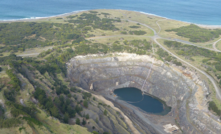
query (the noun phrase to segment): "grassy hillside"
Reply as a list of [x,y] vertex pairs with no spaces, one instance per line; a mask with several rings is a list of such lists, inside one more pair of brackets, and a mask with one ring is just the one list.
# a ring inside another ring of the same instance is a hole
[[[1,80],[0,85],[0,117],[1,127],[0,132],[5,133],[12,131],[16,133],[80,133],[85,134],[90,132],[95,133],[103,133],[108,134],[114,131],[120,133],[129,133],[130,130],[122,115],[95,97],[90,93],[85,92],[76,87],[71,87],[69,81],[66,77],[66,63],[71,58],[77,55],[81,55],[102,53],[123,52],[128,52],[140,54],[151,54],[151,41],[144,39],[116,40],[108,44],[104,42],[98,43],[94,41],[87,40],[88,37],[92,37],[101,34],[108,33],[111,35],[116,32],[122,35],[122,31],[126,31],[128,35],[133,36],[152,34],[152,33],[138,25],[128,24],[124,29],[120,30],[118,23],[122,23],[120,18],[109,18],[110,14],[102,12],[87,12],[72,16],[67,16],[63,23],[59,22],[25,22],[1,23],[1,29],[0,33],[6,33],[1,35],[0,45],[2,44],[0,50],[2,54],[0,60],[1,71],[0,76]],[[26,55],[28,50],[31,54],[35,50],[46,46],[52,46],[51,48],[41,52],[37,57],[28,57],[23,58],[15,55],[14,53]]]

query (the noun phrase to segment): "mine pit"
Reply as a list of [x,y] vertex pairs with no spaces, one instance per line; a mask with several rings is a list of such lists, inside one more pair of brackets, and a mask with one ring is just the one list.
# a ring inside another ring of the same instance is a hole
[[[219,122],[212,120],[208,115],[208,109],[203,106],[207,104],[208,100],[203,100],[195,96],[199,96],[205,98],[209,91],[205,84],[194,72],[187,68],[180,70],[180,68],[175,66],[166,64],[162,61],[158,60],[153,57],[146,55],[141,55],[125,53],[114,53],[110,54],[101,54],[81,56],[77,56],[73,58],[67,63],[68,77],[72,86],[76,86],[95,94],[103,96],[106,99],[113,102],[114,106],[119,108],[131,121],[146,131],[152,133],[165,133],[165,126],[169,124],[175,128],[166,133],[181,133],[182,128],[188,128],[188,132],[197,130],[195,128],[209,132],[213,131],[218,133],[219,129]],[[142,101],[139,103],[130,103],[135,101],[139,101],[143,98],[149,97],[153,100]],[[138,94],[130,93],[131,88],[137,90]],[[123,93],[119,93],[120,89],[124,89]],[[205,129],[203,124],[207,124],[207,128]],[[217,128],[213,129],[215,125]],[[148,103],[152,104],[154,105],[149,105]],[[199,88],[201,89],[199,93]]]

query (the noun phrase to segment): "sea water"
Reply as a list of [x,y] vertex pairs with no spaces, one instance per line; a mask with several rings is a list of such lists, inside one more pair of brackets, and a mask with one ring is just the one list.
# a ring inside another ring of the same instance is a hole
[[177,20],[194,23],[200,24],[215,25],[221,25],[221,0],[0,0],[0,20],[13,20],[29,18],[45,17],[58,15],[71,12],[80,10],[103,9],[119,9],[137,11],[153,14],[164,17]]

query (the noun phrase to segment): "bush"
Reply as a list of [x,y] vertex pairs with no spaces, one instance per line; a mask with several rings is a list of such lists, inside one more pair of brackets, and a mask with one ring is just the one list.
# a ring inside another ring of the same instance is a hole
[[34,127],[33,123],[34,124],[38,126],[42,126],[43,124],[39,121],[33,118],[27,117],[23,117],[22,119],[27,121],[30,126]]
[[80,125],[80,119],[78,117],[76,120],[76,124],[79,125]]
[[9,119],[7,119],[3,120],[5,119],[0,119],[0,128],[5,128],[16,127],[20,125],[22,123],[21,120],[13,118]]
[[96,131],[91,132],[94,134],[100,134]]
[[143,35],[147,33],[144,31],[140,30],[138,31],[130,31],[130,34],[141,35]]
[[218,71],[221,71],[221,64],[216,64],[215,67]]
[[21,90],[20,89],[20,86],[21,82],[20,81],[17,77],[13,72],[11,68],[10,70],[7,70],[6,72],[9,77],[10,77],[11,81],[10,83],[12,84],[14,89],[17,91]]
[[87,109],[88,107],[88,101],[86,100],[84,100],[83,104]]
[[95,11],[88,11],[91,13],[95,13],[95,14],[99,12]]
[[83,118],[82,125],[86,125],[86,122]]
[[89,119],[89,114],[87,114],[86,117],[86,119]]
[[69,119],[69,114],[67,113],[65,113],[64,118],[64,122],[67,123],[68,123]]
[[183,37],[190,38],[188,39],[192,42],[206,42],[215,38],[218,38],[221,33],[221,30],[220,29],[210,30],[209,29],[201,28],[199,26],[192,24],[188,26],[184,26],[179,28],[169,30],[165,30],[168,32],[172,31],[177,32],[176,34]]
[[208,109],[213,111],[214,112],[219,116],[220,116],[221,112],[221,110],[219,110],[215,103],[212,101],[211,102],[210,100]]
[[130,28],[140,28],[140,26],[130,26]]
[[161,48],[160,47],[157,51],[157,54],[161,57],[165,57],[169,56],[168,52],[165,51]]
[[78,34],[69,34],[68,36],[67,34],[67,39],[76,39],[80,37],[80,35]]
[[107,115],[107,113],[108,113],[106,109],[105,109],[103,113],[105,114],[103,115]]
[[127,32],[126,31],[122,31],[121,34],[127,34]]
[[4,90],[4,96],[7,100],[12,101],[14,102],[15,100],[15,91],[13,90]]
[[182,63],[176,60],[175,60],[172,62],[178,66],[182,66]]

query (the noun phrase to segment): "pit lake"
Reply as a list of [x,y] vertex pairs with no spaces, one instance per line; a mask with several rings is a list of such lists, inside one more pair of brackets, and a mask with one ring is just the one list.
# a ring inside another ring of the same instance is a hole
[[129,87],[127,88],[122,88],[114,90],[114,94],[116,94],[118,98],[119,99],[125,101],[130,104],[135,106],[148,113],[158,114],[163,115],[165,115],[172,109],[166,105],[163,101],[154,97],[144,94],[142,95],[142,91],[136,88]]

